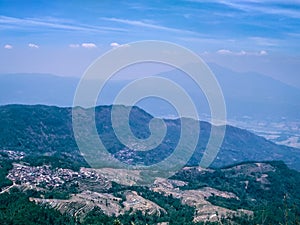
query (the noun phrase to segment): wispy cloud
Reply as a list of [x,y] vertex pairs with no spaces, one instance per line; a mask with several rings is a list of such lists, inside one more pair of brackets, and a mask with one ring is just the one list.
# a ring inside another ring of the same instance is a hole
[[249,37],[248,39],[255,42],[256,45],[263,46],[278,46],[280,40],[271,38],[261,37]]
[[192,34],[193,33],[197,33],[192,31],[181,29],[171,28],[169,27],[155,24],[143,21],[144,20],[133,20],[114,18],[102,17],[103,20],[120,23],[133,26],[148,28],[153,29],[166,31],[173,32],[181,32],[188,33]]
[[130,44],[120,44],[116,42],[113,42],[109,45],[114,48],[121,47],[130,47]]
[[216,52],[219,54],[224,55],[228,55],[233,54],[233,52],[227,49],[221,49]]
[[[295,6],[295,4],[300,5],[300,1],[298,0],[289,0],[282,2],[283,1],[273,0],[266,1],[252,0],[239,1],[237,0],[216,0],[216,2],[227,6],[236,9],[247,12],[257,12],[267,14],[272,14],[289,17],[296,18],[300,18],[300,14],[299,9],[298,7],[285,7],[288,6]],[[284,3],[280,5],[278,3]]]
[[98,26],[92,26],[84,24],[80,24],[80,23],[74,21],[70,22],[63,19],[43,18],[18,18],[14,17],[0,16],[0,24],[4,25],[6,25],[1,28],[4,29],[27,29],[35,27],[41,27],[54,29],[67,30],[79,31],[92,32],[97,32],[118,31],[122,31],[122,32],[126,31],[125,29],[117,28],[118,27]]
[[300,38],[300,33],[298,32],[289,32],[285,34],[289,35],[288,36],[296,38]]
[[268,55],[267,51],[263,50],[262,49],[259,53],[259,55]]
[[217,51],[217,54],[222,55],[226,55],[243,56],[249,55],[256,56],[263,56],[268,54],[267,51],[263,50],[262,50],[258,52],[250,52],[242,50],[238,52],[236,52],[226,49],[221,49]]
[[12,45],[8,44],[4,45],[4,48],[7,49],[12,49],[14,47]]
[[[251,13],[255,12],[259,13],[276,15],[289,17],[294,18],[300,18],[300,14],[299,10],[300,2],[299,0],[284,0],[286,1],[278,0],[264,0],[266,1],[260,0],[213,0],[210,2],[223,5],[233,9]],[[185,1],[192,2],[197,2],[201,3],[206,2],[203,0],[187,0]]]
[[113,42],[109,45],[112,47],[119,47],[120,45],[120,44],[116,42]]
[[79,48],[81,46],[78,44],[70,44],[69,47],[72,48]]
[[89,49],[93,48],[97,48],[97,45],[94,43],[83,43],[80,45],[84,48],[88,48]]
[[69,47],[72,48],[81,48],[79,47],[84,48],[90,49],[94,48],[97,48],[97,45],[95,43],[89,42],[85,42],[87,43],[75,44],[69,44]]
[[189,42],[193,42],[199,44],[203,43],[204,44],[211,44],[215,45],[218,44],[222,44],[227,43],[225,44],[231,43],[235,43],[236,41],[235,39],[227,38],[219,36],[220,37],[211,37],[207,35],[206,35],[202,37],[195,37],[191,36],[187,37],[178,37],[178,39]]
[[36,44],[30,43],[29,42],[28,47],[33,48],[39,49],[38,48],[40,47]]

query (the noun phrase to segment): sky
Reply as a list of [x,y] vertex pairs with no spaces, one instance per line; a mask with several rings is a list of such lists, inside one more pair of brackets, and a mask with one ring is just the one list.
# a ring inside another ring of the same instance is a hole
[[213,0],[209,1],[199,0],[185,0],[119,1],[111,0],[83,1],[33,0],[29,1],[15,0],[0,0],[0,73],[50,73],[65,76],[82,76],[85,70],[95,59],[111,49],[126,43],[145,40],[158,40],[172,42],[183,46],[193,51],[203,58],[205,62],[218,64],[236,71],[244,72],[251,71],[260,73],[294,86],[300,88],[300,79],[299,75],[300,67],[300,1],[256,0]]

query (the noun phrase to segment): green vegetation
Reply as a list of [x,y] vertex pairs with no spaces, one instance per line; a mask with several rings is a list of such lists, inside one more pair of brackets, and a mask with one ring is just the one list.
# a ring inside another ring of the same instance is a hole
[[[234,222],[237,224],[274,224],[295,225],[299,224],[300,212],[299,208],[300,202],[300,194],[297,189],[300,185],[300,173],[290,169],[282,162],[269,162],[263,165],[271,166],[272,170],[262,167],[260,172],[254,170],[256,164],[240,164],[244,168],[231,167],[216,170],[200,171],[195,168],[180,171],[172,178],[187,181],[189,184],[180,188],[185,189],[196,189],[206,187],[212,187],[224,191],[232,192],[236,194],[238,199],[230,198],[228,199],[213,195],[207,199],[212,204],[235,210],[243,208],[254,211],[254,215],[250,216],[245,214],[241,216],[229,216],[230,220],[229,219],[218,215],[218,222],[212,223],[198,223],[201,224],[230,224]],[[38,205],[29,201],[29,197],[39,197],[63,199],[69,197],[70,192],[62,190],[50,190],[45,192],[30,190],[22,192],[14,188],[7,192],[0,194],[0,218],[1,224],[116,224],[128,225],[135,224],[155,224],[161,222],[168,222],[171,224],[193,224],[194,208],[183,204],[177,199],[172,196],[165,196],[159,193],[151,191],[148,187],[142,186],[123,186],[113,182],[111,189],[107,192],[125,200],[125,191],[129,190],[137,192],[140,196],[153,202],[167,211],[165,212],[160,211],[160,215],[148,215],[145,212],[128,210],[124,215],[110,217],[104,214],[100,208],[95,208],[82,218],[75,218],[70,215],[62,215],[57,211],[46,206]],[[8,171],[11,167],[11,162],[2,156],[0,173],[1,179],[0,185],[3,187],[9,183],[5,177]],[[263,174],[267,174],[268,182],[262,182],[257,178],[261,178]]]
[[[261,172],[239,173],[234,168],[222,169],[218,169],[214,171],[199,172],[195,169],[182,171],[172,178],[182,180],[189,182],[188,185],[183,187],[183,189],[198,189],[204,187],[212,187],[219,190],[231,192],[237,195],[239,199],[229,198],[224,198],[217,196],[212,196],[207,199],[213,204],[234,210],[239,209],[246,209],[254,211],[254,217],[246,224],[260,224],[264,222],[266,224],[299,224],[300,218],[300,195],[299,191],[300,183],[300,173],[290,169],[282,162],[276,161],[272,162],[268,162],[276,170],[266,172],[268,182],[265,183],[259,180],[259,179],[264,172],[263,168]],[[248,172],[251,171],[251,167],[249,166]],[[242,218],[233,218],[237,220]]]
[[[51,165],[52,168],[66,168],[70,169],[74,171],[79,171],[80,167],[82,167],[85,165],[81,163],[76,161],[77,160],[72,161],[72,159],[68,157],[63,157],[65,156],[56,153],[55,155],[50,156],[32,155],[34,156],[29,155],[22,160],[28,163],[32,166],[36,166]],[[87,165],[84,167],[88,167]]]
[[[40,165],[46,162],[54,167],[69,168],[76,170],[80,167],[90,167],[80,153],[74,137],[72,122],[72,108],[61,108],[52,106],[36,105],[31,106],[21,105],[9,105],[5,106],[0,106],[0,150],[22,151],[26,153],[26,157],[22,160],[33,165]],[[227,126],[224,141],[217,158],[212,165],[216,167],[221,167],[232,164],[236,162],[269,160],[274,159],[278,159],[282,160],[292,168],[300,169],[298,149],[277,145],[247,131],[230,126]],[[125,163],[149,165],[161,161],[170,155],[177,145],[180,136],[181,126],[180,120],[165,120],[167,127],[167,131],[166,136],[160,145],[156,148],[149,151],[135,151],[128,148],[121,143],[116,136],[112,127],[110,115],[112,106],[99,106],[95,108],[96,127],[102,142],[108,151],[110,152],[117,158]],[[150,136],[149,126],[152,116],[141,109],[137,107],[133,107],[129,120],[132,132],[139,138],[146,138]],[[189,166],[197,166],[201,159],[208,140],[211,128],[210,124],[206,122],[200,122],[200,128],[201,130],[198,145],[194,155],[188,163]],[[80,136],[85,139],[91,135],[87,131],[83,130]],[[189,121],[198,125],[200,121],[194,121]],[[122,110],[125,106],[116,106]],[[190,136],[194,135],[193,131],[191,130]]]
[[53,209],[46,207],[41,207],[32,202],[28,200],[29,196],[21,192],[17,189],[13,189],[8,193],[4,193],[0,195],[0,218],[1,224],[6,225],[14,224],[23,225],[32,225],[36,224],[45,225],[51,225],[55,224],[68,225],[75,224],[74,219],[70,216],[62,215],[57,211]]
[[143,215],[143,213],[138,211],[134,214],[130,215],[130,211],[124,215],[118,218],[123,224],[131,224],[128,222],[133,222],[136,224],[155,224],[161,222],[168,222],[171,224],[195,224],[192,222],[195,211],[195,208],[185,205],[183,205],[180,200],[175,198],[171,196],[165,196],[159,193],[151,191],[148,187],[142,186],[133,186],[129,187],[120,185],[116,183],[113,183],[112,187],[109,192],[116,196],[122,197],[122,193],[127,190],[136,191],[142,197],[151,201],[155,203],[161,207],[166,210],[166,213],[162,212],[160,216],[156,215],[152,216],[147,215]]
[[[44,189],[39,191],[33,190],[21,191],[17,189],[4,190],[13,183],[6,178],[8,172],[12,167],[13,162],[21,162],[34,166],[51,165],[51,169],[60,168],[68,168],[76,171],[81,167],[88,167],[88,165],[80,154],[73,134],[70,108],[62,108],[43,106],[28,106],[12,105],[0,107],[0,150],[8,150],[26,153],[24,158],[18,158],[18,154],[11,158],[5,151],[0,151],[0,191],[4,191],[0,196],[0,224],[135,224],[155,224],[161,222],[167,222],[171,224],[193,224],[195,209],[187,205],[183,205],[179,199],[154,192],[143,186],[124,186],[114,183],[109,192],[125,201],[125,194],[127,190],[136,191],[140,196],[153,202],[167,211],[151,216],[144,212],[131,210],[120,216],[106,216],[100,208],[95,208],[82,218],[75,218],[70,215],[63,215],[57,211],[44,205],[38,205],[29,201],[29,197],[34,197],[52,199],[68,199],[72,193],[80,191],[78,187],[67,182],[59,188],[46,188],[40,185]],[[247,209],[254,212],[253,216],[244,215],[241,217],[231,216],[230,220],[237,224],[282,224],[287,225],[300,224],[300,173],[290,169],[282,162],[267,162],[265,166],[258,167],[255,163],[239,164],[221,169],[207,170],[200,170],[193,168],[180,171],[172,178],[189,182],[182,189],[189,190],[210,187],[220,190],[234,193],[238,198],[225,198],[213,195],[206,199],[213,204],[234,210],[241,209]],[[220,167],[232,162],[232,158],[236,158],[238,162],[249,160],[280,157],[292,167],[299,167],[299,150],[277,145],[244,130],[228,126],[223,146],[214,165]],[[168,131],[165,139],[161,145],[157,148],[147,152],[130,151],[117,140],[110,123],[110,106],[96,107],[96,123],[99,134],[104,144],[111,153],[125,161],[131,157],[133,152],[133,163],[139,163],[152,164],[166,157],[172,152],[172,148],[177,144],[180,127],[180,120],[167,121]],[[147,138],[149,134],[148,123],[152,116],[135,107],[130,116],[130,123],[133,133],[140,138]],[[189,165],[196,165],[201,157],[211,126],[207,123],[202,123],[200,143]],[[95,182],[83,181],[81,186],[89,190],[102,192],[101,188],[97,188]],[[232,224],[227,219],[218,215],[218,221],[214,224]],[[119,154],[120,149],[125,150]]]
[[12,169],[12,164],[10,160],[6,158],[1,158],[0,156],[0,190],[5,187],[8,186],[12,185],[12,182],[6,178],[6,177],[8,173],[8,171]]

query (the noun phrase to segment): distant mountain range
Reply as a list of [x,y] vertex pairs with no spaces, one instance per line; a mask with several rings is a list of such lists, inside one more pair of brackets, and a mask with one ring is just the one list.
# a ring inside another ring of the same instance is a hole
[[75,78],[71,78],[56,76],[49,74],[4,74],[0,76],[0,82],[1,90],[0,103],[1,105],[10,104],[43,104],[61,106],[71,106],[75,90],[78,83],[79,79]]
[[[291,121],[299,119],[300,103],[300,90],[268,77],[255,73],[238,73],[211,63],[210,67],[215,74],[223,91],[226,103],[228,118],[243,118],[264,119],[279,120],[286,118]],[[0,77],[0,105],[13,104],[40,104],[60,106],[72,106],[74,94],[80,78],[74,78],[50,75],[51,74],[2,74]],[[176,82],[180,85],[190,94],[198,109],[200,114],[209,114],[209,109],[204,95],[194,83],[178,70],[160,74],[158,76],[166,77]],[[130,82],[129,80],[112,80],[108,82],[99,98],[99,104],[112,104],[114,98],[121,88]],[[175,115],[174,111],[167,105],[156,99],[148,99],[147,101],[143,101],[138,105],[156,116],[164,117]]]
[[[80,152],[75,141],[72,126],[71,108],[61,108],[52,106],[36,105],[31,106],[19,105],[0,106],[0,150],[9,150],[25,152],[29,157],[24,159],[34,164],[52,163],[61,167],[73,167],[88,166]],[[247,161],[261,161],[282,160],[291,168],[300,170],[300,149],[277,145],[265,139],[245,130],[230,126],[226,126],[226,131],[223,143],[215,161],[213,162],[212,167],[219,167]],[[169,156],[177,145],[181,130],[180,119],[173,120],[169,119],[165,120],[167,131],[166,135],[162,142],[154,149],[147,151],[135,151],[130,149],[120,142],[113,130],[111,123],[111,106],[99,106],[95,108],[96,114],[96,124],[99,135],[104,145],[114,157],[125,163],[150,165],[160,161]],[[154,117],[137,107],[133,107],[130,116],[130,124],[132,132],[139,138],[147,138],[149,135],[149,121]],[[193,155],[187,165],[192,166],[198,165],[201,159],[207,143],[211,129],[211,124],[204,122],[199,122],[191,119],[190,122],[200,126],[199,142]],[[83,132],[82,137],[87,137],[91,133]],[[194,130],[190,130],[191,136],[194,135]],[[121,108],[125,106],[116,106]]]

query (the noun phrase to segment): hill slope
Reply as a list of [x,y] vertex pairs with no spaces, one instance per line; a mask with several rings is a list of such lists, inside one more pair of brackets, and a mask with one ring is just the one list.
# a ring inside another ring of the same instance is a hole
[[[64,220],[60,224],[113,224],[113,221],[118,219],[124,225],[131,224],[134,220],[134,224],[157,224],[161,222],[168,222],[168,224],[213,224],[217,223],[232,224],[299,224],[300,213],[299,208],[300,196],[297,190],[300,184],[300,173],[290,169],[282,162],[275,161],[260,163],[244,163],[219,169],[205,169],[198,167],[185,167],[170,179],[158,177],[151,186],[138,186],[134,184],[124,184],[113,182],[111,175],[115,176],[122,171],[114,169],[91,169],[83,168],[78,172],[61,168],[53,169],[45,166],[41,167],[33,167],[16,163],[7,172],[7,177],[15,183],[3,189],[0,194],[1,207],[0,212],[1,219],[7,223],[21,223],[18,221],[31,221],[35,224],[52,224],[54,214],[57,221]],[[47,178],[48,182],[39,182],[42,177]],[[39,221],[41,215],[46,221]],[[33,207],[36,211],[28,214]],[[4,156],[0,162],[7,160]],[[139,171],[132,171],[138,175]],[[63,213],[61,217],[57,212]]]
[[[36,164],[42,164],[49,161],[62,167],[69,165],[73,167],[88,166],[81,155],[75,141],[72,126],[71,108],[63,108],[39,105],[32,106],[16,105],[0,106],[0,150],[9,150],[25,152],[28,157],[23,159]],[[277,145],[265,139],[247,131],[237,128],[231,126],[227,126],[224,141],[216,159],[211,166],[216,167],[220,167],[240,162],[249,161],[283,160],[290,167],[300,170],[300,150],[284,146]],[[104,145],[114,157],[126,163],[133,164],[141,164],[150,165],[160,161],[170,155],[176,146],[180,135],[180,120],[165,120],[167,127],[167,133],[161,144],[157,147],[149,151],[136,151],[129,149],[120,142],[112,129],[110,117],[111,110],[111,106],[100,106],[96,108],[96,124],[99,135]],[[148,126],[152,116],[139,108],[133,107],[130,116],[130,123],[132,131],[138,138],[146,138],[150,134]],[[206,146],[211,128],[210,124],[206,122],[200,122],[200,128],[201,130],[198,144],[193,156],[187,165],[198,165],[200,159]],[[199,122],[191,120],[190,122],[199,124]],[[192,129],[190,134],[193,135]]]

